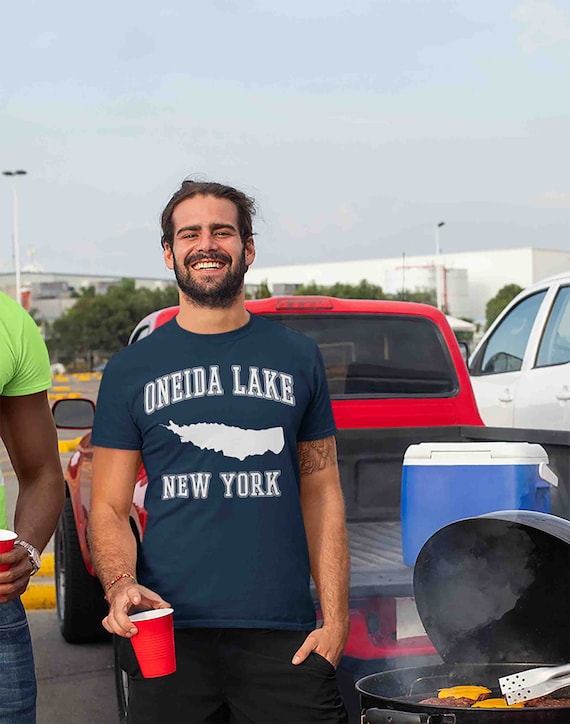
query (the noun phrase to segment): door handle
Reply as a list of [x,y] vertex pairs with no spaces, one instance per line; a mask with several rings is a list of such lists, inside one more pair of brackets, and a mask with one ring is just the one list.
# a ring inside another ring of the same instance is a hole
[[562,388],[556,395],[556,399],[560,401],[566,401],[570,400],[570,391],[566,385],[562,387]]
[[498,397],[499,401],[505,403],[509,403],[513,401],[513,397],[509,388],[506,388]]

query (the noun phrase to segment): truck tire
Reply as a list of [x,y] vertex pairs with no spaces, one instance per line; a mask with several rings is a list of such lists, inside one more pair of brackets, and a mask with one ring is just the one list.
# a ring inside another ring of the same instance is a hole
[[54,542],[55,556],[56,608],[61,635],[69,643],[86,643],[108,639],[109,635],[100,623],[108,611],[102,588],[97,578],[91,575],[86,569],[81,552],[76,528],[71,499],[67,497],[56,529]]
[[114,678],[115,684],[116,699],[120,724],[127,724],[128,706],[129,678],[127,672],[121,667],[120,656],[120,641],[119,637],[115,635],[113,639]]

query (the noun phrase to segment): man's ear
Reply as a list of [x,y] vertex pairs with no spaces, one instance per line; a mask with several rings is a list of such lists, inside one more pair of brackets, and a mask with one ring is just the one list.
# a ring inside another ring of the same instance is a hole
[[163,249],[163,256],[165,263],[166,267],[171,270],[174,268],[174,261],[173,252],[171,247],[169,243],[165,242]]
[[245,261],[248,268],[252,264],[255,258],[256,252],[255,248],[255,244],[253,236],[249,236],[244,245],[245,247]]

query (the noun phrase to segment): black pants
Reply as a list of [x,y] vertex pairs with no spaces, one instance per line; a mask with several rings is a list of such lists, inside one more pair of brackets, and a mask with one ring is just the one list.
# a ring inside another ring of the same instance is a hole
[[250,629],[186,629],[175,631],[177,672],[162,678],[144,679],[140,674],[129,639],[121,639],[121,665],[129,674],[129,724],[204,724],[208,723],[263,724],[346,724],[347,716],[337,685],[334,667],[319,654],[311,654],[305,662],[296,666],[291,663],[292,656],[306,637],[306,632]]

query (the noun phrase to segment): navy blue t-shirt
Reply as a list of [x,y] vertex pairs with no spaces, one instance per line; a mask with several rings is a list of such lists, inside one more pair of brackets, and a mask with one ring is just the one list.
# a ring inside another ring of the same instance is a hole
[[296,443],[326,438],[336,433],[321,355],[313,340],[280,324],[253,315],[244,327],[227,333],[202,335],[186,331],[173,319],[149,336],[115,354],[106,367],[99,391],[92,441],[97,446],[141,451],[148,479],[145,502],[148,518],[136,570],[140,581],[172,603],[177,627],[249,627],[303,630],[315,626],[315,613],[310,592],[310,566],[300,501],[300,475]]

